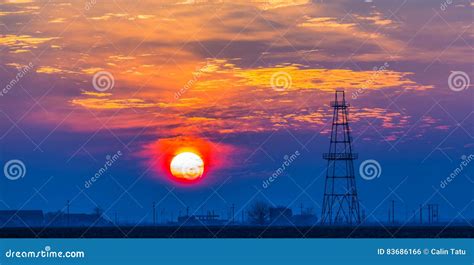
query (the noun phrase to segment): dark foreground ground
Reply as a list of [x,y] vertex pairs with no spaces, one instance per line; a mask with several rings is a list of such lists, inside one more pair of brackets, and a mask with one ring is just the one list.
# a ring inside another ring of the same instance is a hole
[[351,227],[287,227],[260,227],[238,226],[216,227],[190,227],[163,226],[159,227],[95,227],[89,228],[85,227],[69,228],[6,228],[0,229],[0,238],[82,238],[80,237],[90,238],[203,238],[309,238],[396,238],[474,238],[474,227],[414,227],[370,227],[366,226],[357,228]]

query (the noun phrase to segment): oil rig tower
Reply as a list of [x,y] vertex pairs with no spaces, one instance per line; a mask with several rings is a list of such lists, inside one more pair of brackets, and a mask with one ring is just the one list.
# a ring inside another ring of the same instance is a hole
[[352,152],[351,138],[351,134],[349,126],[348,113],[349,106],[346,102],[344,90],[336,90],[335,95],[335,100],[330,103],[333,110],[333,116],[329,152],[323,154],[323,158],[327,161],[327,167],[321,219],[321,224],[332,225],[351,225],[360,223],[360,215],[359,204],[355,180],[355,176],[353,160],[357,159],[357,154]]

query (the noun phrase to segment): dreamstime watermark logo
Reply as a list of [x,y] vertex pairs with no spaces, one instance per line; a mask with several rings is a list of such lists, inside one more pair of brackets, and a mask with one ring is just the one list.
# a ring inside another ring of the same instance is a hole
[[84,6],[84,8],[87,12],[88,11],[97,3],[97,0],[89,0],[88,2],[87,0]]
[[462,160],[457,168],[455,168],[451,174],[445,179],[440,182],[440,187],[443,189],[447,187],[449,183],[451,183],[458,175],[462,173],[465,168],[474,160],[474,155],[472,154],[468,155],[470,156],[463,155],[461,158]]
[[293,154],[284,156],[284,160],[279,168],[274,171],[272,175],[263,181],[262,186],[265,189],[269,187],[271,183],[275,181],[278,177],[282,175],[289,166],[296,160],[299,155],[300,157],[300,153],[297,149]]
[[95,73],[93,77],[92,82],[94,89],[100,92],[104,92],[113,88],[115,84],[115,80],[113,75],[109,72],[105,71],[100,71]]
[[452,71],[448,79],[448,84],[449,88],[453,91],[458,92],[462,91],[468,88],[470,84],[470,79],[467,73],[462,71]]
[[7,179],[12,180],[17,180],[24,177],[26,174],[26,168],[25,164],[22,161],[15,159],[7,162],[4,166],[4,174]]
[[9,259],[18,258],[85,258],[85,251],[53,251],[51,246],[45,246],[44,249],[35,251],[29,250],[28,251],[22,250],[19,251],[10,249],[5,252],[5,257]]
[[359,168],[359,173],[362,178],[366,180],[372,180],[380,177],[382,172],[382,168],[378,161],[371,159],[362,162]]
[[0,96],[2,96],[2,97],[8,93],[34,66],[34,65],[31,61],[29,64],[19,70],[14,78],[0,91]]
[[174,94],[175,99],[177,100],[192,87],[193,87],[206,70],[207,69],[209,68],[210,64],[208,61],[204,66],[197,69],[193,73],[193,77],[180,89]]
[[363,83],[361,88],[359,88],[353,92],[352,91],[351,97],[352,95],[352,99],[356,99],[366,91],[369,87],[373,85],[376,79],[378,79],[381,74],[386,71],[389,67],[390,66],[388,62],[386,62],[381,66],[377,66],[373,68],[373,72],[374,72],[370,77],[370,78]]
[[102,167],[94,174],[94,176],[89,179],[85,181],[84,187],[87,189],[89,188],[107,172],[119,158],[123,155],[121,151],[117,151],[115,154],[106,156],[106,161]]
[[281,71],[274,73],[271,77],[270,83],[272,88],[277,91],[284,91],[290,89],[292,86],[292,80],[291,76],[287,72]]
[[451,0],[445,0],[442,4],[441,2],[440,8],[442,11],[446,11],[448,6],[452,4],[454,2]]

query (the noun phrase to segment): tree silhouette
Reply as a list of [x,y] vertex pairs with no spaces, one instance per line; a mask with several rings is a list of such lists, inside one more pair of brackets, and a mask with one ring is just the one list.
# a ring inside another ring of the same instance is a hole
[[249,221],[254,224],[264,225],[267,220],[269,215],[269,207],[267,203],[260,201],[255,201],[250,207],[249,212],[248,210]]

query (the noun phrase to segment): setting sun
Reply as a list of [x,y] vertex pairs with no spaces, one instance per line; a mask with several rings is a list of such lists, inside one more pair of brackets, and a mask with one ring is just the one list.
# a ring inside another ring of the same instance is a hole
[[189,152],[184,152],[175,156],[172,160],[170,164],[170,170],[172,175],[178,179],[187,181],[191,181],[196,180],[202,177],[204,170],[204,163],[201,157],[195,153]]

